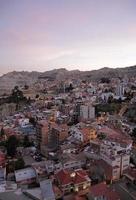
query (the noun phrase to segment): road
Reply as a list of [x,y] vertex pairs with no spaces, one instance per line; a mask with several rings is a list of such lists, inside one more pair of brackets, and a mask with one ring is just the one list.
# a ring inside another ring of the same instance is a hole
[[121,198],[121,200],[136,200],[136,196],[133,194],[134,193],[127,190],[127,188],[122,184],[124,183],[118,182],[114,184],[113,184],[112,188],[116,188],[114,189],[117,191]]

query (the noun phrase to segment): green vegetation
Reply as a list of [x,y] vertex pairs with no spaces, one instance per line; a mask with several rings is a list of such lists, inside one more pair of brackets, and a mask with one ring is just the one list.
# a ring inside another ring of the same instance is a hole
[[134,128],[131,135],[136,141],[136,128]]
[[4,132],[3,126],[0,131],[0,137],[3,137],[5,134],[5,130]]
[[110,83],[110,79],[106,77],[102,77],[100,81],[102,83],[108,83],[106,84]]
[[36,124],[36,119],[34,117],[30,117],[32,118],[29,118],[29,121],[35,128]]
[[15,103],[16,105],[16,109],[18,110],[20,103],[22,103],[27,102],[26,96],[25,98],[23,94],[23,93],[20,89],[19,91],[19,87],[17,86],[16,85],[12,91],[11,95],[9,97],[8,103]]
[[12,89],[11,99],[14,103],[18,103],[23,100],[24,100],[23,92],[20,90],[19,90],[18,86],[15,86],[13,90]]
[[33,146],[33,142],[31,142],[30,143],[29,138],[26,134],[26,136],[24,136],[23,145],[24,147],[28,147]]
[[118,113],[121,108],[121,104],[119,103],[108,103],[106,104],[100,104],[96,105],[95,110],[96,108],[96,115],[98,116],[100,112],[109,112],[110,114],[117,113]]
[[106,138],[106,135],[103,133],[102,133],[98,135],[98,137],[101,141],[102,140]]
[[9,161],[6,167],[7,174],[10,173],[14,172],[16,170],[23,169],[25,167],[25,163],[22,157],[18,158],[19,159]]
[[18,158],[18,159],[15,163],[15,170],[23,169],[25,167],[25,163],[22,157]]
[[13,135],[9,137],[7,141],[7,155],[13,157],[16,155],[16,151],[18,144],[18,138],[17,140],[16,136]]
[[127,109],[127,113],[126,111],[125,115],[130,122],[135,123],[136,123],[136,106],[135,105]]

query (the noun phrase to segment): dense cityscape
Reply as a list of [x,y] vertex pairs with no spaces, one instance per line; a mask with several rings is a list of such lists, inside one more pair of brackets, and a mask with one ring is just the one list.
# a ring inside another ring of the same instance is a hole
[[136,200],[136,0],[0,0],[0,200]]
[[92,81],[88,78],[78,79],[74,76],[65,80],[62,79],[58,80],[47,77],[42,77],[34,84],[28,85],[24,84],[16,86],[7,94],[1,94],[0,103],[0,174],[0,199],[20,199],[53,200],[57,199],[70,200],[91,200],[95,199],[112,200],[124,200],[135,199],[136,195],[136,97],[136,79],[132,76],[128,78],[126,73],[125,77],[111,78],[111,79],[104,77],[97,81]]

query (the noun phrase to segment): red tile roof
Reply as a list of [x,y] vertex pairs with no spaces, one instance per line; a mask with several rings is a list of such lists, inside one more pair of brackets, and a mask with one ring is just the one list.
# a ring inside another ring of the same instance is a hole
[[97,165],[102,167],[104,169],[105,177],[106,175],[106,180],[111,180],[112,178],[112,170],[113,170],[112,166],[111,166],[103,160],[99,160],[95,162],[96,167]]
[[105,133],[108,138],[115,141],[115,142],[119,142],[125,145],[125,144],[129,144],[133,142],[132,141],[131,138],[125,135],[121,132],[118,130],[110,128],[106,126],[107,127],[103,127],[97,132],[101,133]]
[[118,194],[117,194],[115,190],[114,192],[111,188],[107,188],[109,187],[104,183],[100,183],[96,185],[95,185],[90,188],[90,192],[93,197],[96,197],[105,196],[107,200],[119,200],[120,198]]
[[70,175],[71,174],[67,171],[63,169],[59,171],[56,175],[57,180],[59,181],[61,185],[65,185],[73,183],[72,182]]
[[75,175],[74,177],[71,177],[71,172],[68,171],[63,169],[64,170],[60,170],[56,175],[56,177],[60,183],[60,184],[64,185],[73,183],[74,184],[79,184],[87,181],[87,177],[88,177],[87,173],[83,170],[79,169],[81,170],[78,170],[74,171]]

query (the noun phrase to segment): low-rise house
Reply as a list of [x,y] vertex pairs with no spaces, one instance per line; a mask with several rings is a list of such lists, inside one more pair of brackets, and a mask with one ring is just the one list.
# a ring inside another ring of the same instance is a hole
[[83,143],[86,143],[90,141],[91,139],[95,139],[97,137],[96,130],[92,128],[88,127],[86,127],[82,128],[72,127],[70,131],[71,136],[79,141]]
[[72,144],[65,144],[61,145],[61,152],[64,153],[75,153],[77,150],[76,145]]
[[84,153],[80,152],[82,153],[76,154],[63,154],[60,161],[62,164],[63,169],[79,169],[83,167],[86,163],[86,159]]
[[53,172],[55,167],[54,165],[54,161],[50,160],[46,160],[48,161],[45,161],[45,168],[48,174]]
[[16,183],[19,184],[30,184],[36,182],[36,173],[34,169],[30,167],[28,168],[26,168],[18,170],[15,171],[15,175]]
[[46,172],[45,161],[41,161],[41,162],[32,163],[32,166],[34,169],[38,178],[46,177],[47,173]]
[[42,200],[55,200],[55,195],[53,189],[51,180],[48,179],[48,180],[41,181],[40,184],[41,192]]
[[77,170],[70,172],[72,171],[64,170],[65,169],[61,170],[55,175],[56,179],[58,182],[59,186],[63,192],[65,195],[65,193],[69,193],[73,191],[77,192],[83,190],[88,189],[86,188],[90,187],[91,183],[91,179],[90,179],[85,171],[81,169]]
[[136,189],[136,169],[134,168],[130,168],[126,170],[123,172],[123,175],[128,182],[129,183],[130,183],[135,186]]
[[99,200],[97,199],[104,200],[120,200],[120,198],[117,192],[112,190],[112,189],[108,187],[105,183],[99,183],[101,184],[97,184],[91,187],[88,195],[87,195],[89,200]]

